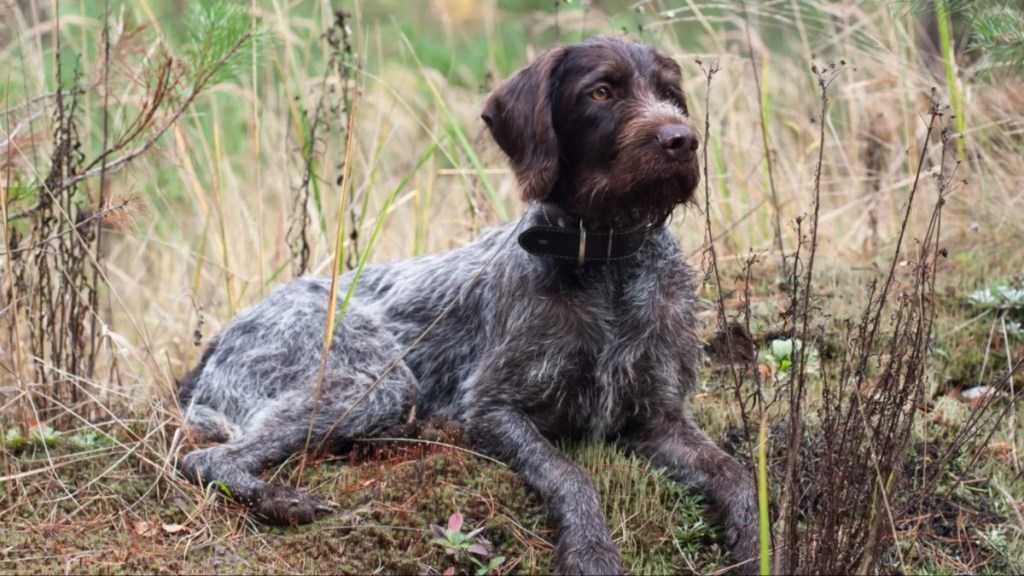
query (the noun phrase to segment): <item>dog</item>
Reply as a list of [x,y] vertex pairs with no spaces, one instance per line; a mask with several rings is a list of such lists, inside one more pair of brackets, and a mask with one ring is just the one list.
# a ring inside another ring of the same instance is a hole
[[[683,407],[697,383],[700,351],[693,308],[692,274],[665,223],[677,207],[691,200],[699,180],[697,127],[688,115],[679,64],[651,47],[612,37],[596,37],[578,44],[551,48],[488,95],[481,118],[507,157],[529,207],[521,221],[484,232],[476,241],[450,252],[366,267],[325,352],[325,331],[330,279],[299,278],[240,314],[206,349],[197,367],[184,379],[180,395],[187,427],[201,438],[222,443],[188,453],[179,465],[183,475],[197,483],[219,482],[264,522],[287,524],[308,523],[332,508],[298,489],[261,481],[260,471],[312,446],[374,436],[402,421],[411,406],[419,416],[457,420],[476,447],[506,464],[540,494],[558,530],[557,561],[561,572],[583,574],[622,573],[624,569],[589,475],[557,449],[554,442],[607,441],[648,458],[674,480],[704,492],[723,519],[727,543],[738,561],[754,559],[758,545],[754,480],[740,464],[711,441]],[[350,273],[338,281],[339,301],[355,280]]]

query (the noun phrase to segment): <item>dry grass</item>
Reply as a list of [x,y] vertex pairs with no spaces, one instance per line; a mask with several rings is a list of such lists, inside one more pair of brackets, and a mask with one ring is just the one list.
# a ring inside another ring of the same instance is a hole
[[[1020,183],[1024,175],[1024,99],[1020,79],[947,86],[943,59],[927,47],[917,17],[873,3],[764,2],[742,9],[730,3],[663,1],[597,3],[606,8],[486,1],[346,3],[347,19],[339,22],[327,2],[250,1],[247,14],[270,37],[257,45],[240,38],[230,75],[196,53],[174,4],[140,0],[112,4],[105,20],[103,2],[61,2],[58,22],[49,2],[0,2],[0,188],[6,239],[0,309],[0,423],[35,448],[23,448],[7,431],[0,454],[0,509],[22,521],[131,527],[159,516],[130,513],[144,499],[174,504],[173,522],[189,529],[171,548],[214,547],[232,534],[252,534],[235,512],[173,477],[180,414],[174,399],[174,380],[196,361],[202,345],[240,310],[298,272],[319,273],[461,246],[482,228],[520,213],[514,182],[476,117],[486,90],[555,39],[622,30],[675,56],[685,70],[693,115],[707,118],[707,204],[679,214],[671,224],[708,274],[709,330],[734,320],[747,324],[760,345],[784,334],[809,342],[804,352],[820,355],[850,342],[840,318],[883,327],[868,343],[848,347],[836,373],[878,386],[887,361],[913,350],[915,365],[900,368],[891,470],[874,467],[835,498],[848,501],[860,485],[899,490],[898,475],[915,491],[958,465],[932,509],[908,495],[899,519],[880,515],[889,494],[874,493],[864,526],[844,532],[802,506],[797,470],[822,470],[822,446],[799,430],[852,432],[820,415],[829,378],[800,371],[777,393],[778,374],[762,355],[751,372],[711,377],[710,394],[697,399],[697,409],[721,437],[745,426],[745,439],[755,438],[759,412],[773,429],[772,489],[787,550],[821,568],[814,551],[825,545],[800,530],[862,534],[884,548],[866,552],[872,567],[977,569],[986,565],[952,555],[950,544],[907,518],[954,502],[1014,535],[1023,489],[1016,473],[1016,435],[995,424],[1004,409],[967,411],[935,430],[936,397],[957,377],[1014,384],[1003,376],[1021,354],[1019,339],[988,340],[957,303],[966,292],[1020,273]],[[976,431],[994,431],[1013,456],[976,469],[974,447],[993,444]],[[1000,479],[987,508],[957,491],[973,477]],[[139,495],[106,500],[103,491],[136,475],[148,482]],[[812,64],[845,68],[822,99]],[[962,135],[943,131],[954,92],[963,102]],[[868,441],[842,454],[854,469],[882,445]],[[887,284],[888,307],[863,293],[870,281]],[[710,570],[720,558],[683,555],[690,570]],[[96,480],[68,479],[63,472],[88,468]],[[966,436],[933,453],[922,443]],[[65,438],[47,449],[47,428],[59,429]],[[869,566],[861,555],[839,560],[842,567]],[[939,190],[944,190],[940,229],[933,221]],[[966,144],[962,159],[946,141],[961,136]],[[980,536],[970,529],[956,540],[976,547]],[[897,309],[918,324],[887,323]],[[701,71],[714,61],[720,69],[709,82]],[[636,565],[668,569],[660,556]],[[953,359],[931,360],[936,343]],[[62,57],[59,73],[54,54],[59,39]],[[629,516],[610,502],[613,517]],[[983,538],[986,554],[1000,548]]]

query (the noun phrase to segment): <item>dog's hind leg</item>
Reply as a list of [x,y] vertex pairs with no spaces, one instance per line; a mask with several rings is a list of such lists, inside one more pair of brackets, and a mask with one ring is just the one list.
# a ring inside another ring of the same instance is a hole
[[326,503],[292,487],[264,482],[258,476],[264,469],[282,462],[293,454],[345,439],[369,436],[400,422],[409,392],[416,388],[415,377],[405,364],[399,363],[388,373],[379,378],[369,373],[349,370],[344,373],[336,371],[325,374],[318,396],[315,388],[290,391],[268,402],[245,427],[241,435],[223,444],[191,452],[183,458],[181,472],[193,482],[215,486],[249,507],[252,513],[270,524],[304,524],[332,510]]

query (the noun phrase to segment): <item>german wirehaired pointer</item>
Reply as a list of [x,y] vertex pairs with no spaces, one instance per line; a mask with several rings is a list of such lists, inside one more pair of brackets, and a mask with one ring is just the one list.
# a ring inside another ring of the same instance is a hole
[[[698,182],[698,138],[681,85],[681,67],[654,49],[619,39],[603,37],[547,51],[489,95],[482,116],[497,144],[508,156],[525,200],[533,203],[521,222],[489,230],[469,245],[451,252],[365,268],[323,360],[329,279],[298,278],[239,315],[225,331],[211,341],[198,366],[185,379],[181,393],[187,425],[198,436],[223,443],[186,454],[180,468],[193,482],[219,482],[263,520],[275,523],[307,523],[331,508],[297,489],[261,481],[261,471],[310,446],[375,435],[403,421],[411,407],[420,417],[436,416],[460,421],[474,445],[511,467],[542,496],[559,531],[557,550],[560,570],[567,573],[621,573],[624,569],[590,477],[556,448],[555,441],[609,440],[648,458],[677,481],[705,492],[724,520],[728,544],[739,561],[756,555],[757,527],[753,480],[742,466],[713,443],[683,408],[697,381],[700,350],[694,327],[692,274],[665,223],[675,207],[690,200]],[[337,289],[343,296],[353,278],[346,274]]]

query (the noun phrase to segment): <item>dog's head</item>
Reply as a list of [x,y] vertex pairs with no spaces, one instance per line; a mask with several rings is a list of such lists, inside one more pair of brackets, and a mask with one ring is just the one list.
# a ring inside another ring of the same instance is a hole
[[579,44],[548,50],[491,93],[481,114],[499,147],[508,155],[526,201],[543,200],[556,202],[594,224],[608,224],[624,221],[661,221],[679,204],[691,199],[699,180],[697,128],[688,115],[685,95],[681,86],[681,70],[675,61],[650,47],[614,38],[596,37]]

